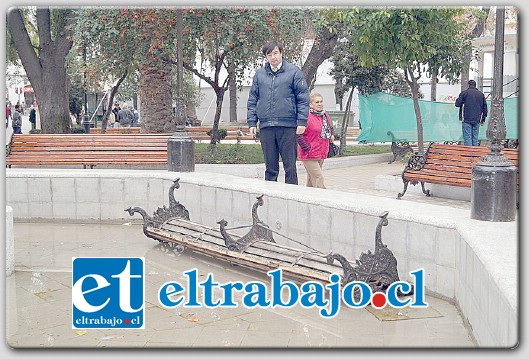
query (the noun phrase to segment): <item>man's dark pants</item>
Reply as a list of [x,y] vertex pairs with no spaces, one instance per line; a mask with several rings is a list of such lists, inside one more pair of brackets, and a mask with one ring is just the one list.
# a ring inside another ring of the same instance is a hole
[[264,156],[266,169],[265,174],[265,180],[270,181],[276,181],[279,173],[279,154],[281,156],[285,173],[285,183],[292,184],[298,184],[296,165],[297,152],[296,127],[286,127],[272,126],[260,129],[260,141]]

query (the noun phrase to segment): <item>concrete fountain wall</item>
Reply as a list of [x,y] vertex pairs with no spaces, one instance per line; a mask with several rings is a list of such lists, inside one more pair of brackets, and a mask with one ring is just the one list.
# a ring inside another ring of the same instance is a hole
[[[425,269],[427,293],[455,302],[480,347],[513,347],[518,341],[518,235],[516,223],[493,223],[471,220],[468,210],[459,209],[360,194],[316,189],[216,173],[174,173],[163,171],[122,170],[6,169],[6,204],[12,208],[15,221],[48,221],[85,223],[138,221],[140,216],[130,217],[125,208],[139,206],[151,214],[158,208],[168,204],[168,189],[178,176],[182,187],[174,192],[176,199],[188,208],[192,221],[215,227],[220,219],[226,219],[231,227],[251,224],[251,207],[257,195],[264,194],[264,206],[258,210],[261,220],[281,235],[304,243],[323,252],[332,251],[354,260],[368,250],[374,251],[375,230],[380,214],[389,210],[389,225],[382,230],[382,239],[398,260],[399,277],[403,280],[411,280],[409,272],[421,268]],[[293,246],[282,236],[274,236],[278,242]]]

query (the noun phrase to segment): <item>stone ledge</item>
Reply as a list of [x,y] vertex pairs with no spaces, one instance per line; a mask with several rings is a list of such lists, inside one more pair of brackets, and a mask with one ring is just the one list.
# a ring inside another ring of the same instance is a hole
[[[471,220],[469,210],[360,194],[318,189],[208,172],[178,173],[161,171],[121,170],[62,170],[6,169],[6,203],[13,208],[16,220],[36,219],[58,221],[75,219],[80,222],[112,220],[130,220],[123,210],[130,206],[142,206],[151,213],[156,208],[168,203],[167,190],[174,179],[180,176],[182,187],[175,195],[189,210],[193,220],[214,227],[217,219],[226,217],[236,225],[247,224],[250,219],[249,210],[235,209],[235,203],[251,204],[255,196],[264,193],[267,198],[262,221],[287,229],[287,235],[292,239],[310,241],[310,245],[332,246],[335,251],[346,251],[345,257],[355,258],[363,251],[371,248],[378,215],[384,211],[389,211],[390,226],[383,233],[383,239],[390,249],[394,248],[399,262],[399,273],[404,280],[408,279],[408,271],[424,267],[430,274],[427,285],[429,292],[455,301],[468,322],[479,345],[485,347],[513,347],[518,341],[518,234],[516,222],[496,223]],[[331,237],[307,237],[307,229],[302,230],[289,225],[299,220],[300,213],[306,213],[308,229],[313,218],[319,224],[320,207],[329,217],[327,233],[335,233],[334,225],[349,225],[352,232],[339,241]],[[81,188],[74,189],[71,196],[56,190],[73,181],[73,187],[83,184]],[[119,187],[124,194],[113,193],[112,201],[100,204],[102,193],[109,194]],[[44,193],[36,198],[28,195],[30,183]],[[441,256],[440,252],[453,242],[454,248]],[[32,216],[30,206],[34,206],[40,215]],[[54,206],[60,207],[62,211],[54,213]],[[132,197],[131,193],[136,193],[139,197]]]
[[[444,185],[425,183],[425,188],[430,190],[433,197],[437,197],[457,200],[470,201],[471,189],[462,187]],[[395,199],[397,194],[403,192],[403,181],[400,175],[395,176],[387,175],[377,175],[375,178],[375,189],[395,192]],[[407,194],[424,195],[422,191],[420,183],[416,185],[409,184],[404,198],[405,198]]]

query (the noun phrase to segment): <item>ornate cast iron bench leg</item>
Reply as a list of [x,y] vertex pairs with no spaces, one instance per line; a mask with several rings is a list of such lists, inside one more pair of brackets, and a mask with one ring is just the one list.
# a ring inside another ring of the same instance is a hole
[[179,182],[179,177],[173,181],[173,183],[169,190],[169,207],[163,206],[163,208],[159,208],[154,212],[152,217],[147,214],[145,210],[139,207],[130,207],[125,210],[131,216],[138,212],[143,218],[144,222],[143,226],[143,230],[147,237],[151,237],[146,231],[146,227],[159,228],[168,220],[172,218],[181,218],[186,220],[190,219],[188,210],[174,198],[174,191],[180,187]]
[[406,180],[403,177],[404,186],[403,191],[400,193],[398,193],[397,199],[401,200],[401,197],[403,197],[407,190],[408,186],[408,185],[410,181]]
[[264,195],[259,195],[255,203],[252,207],[252,217],[253,223],[249,232],[239,239],[235,240],[227,233],[226,228],[228,222],[223,219],[218,222],[221,234],[224,239],[226,247],[230,250],[239,252],[243,252],[255,242],[262,241],[275,242],[272,232],[267,225],[262,222],[258,217],[257,210],[259,206],[263,206],[264,202],[262,198]]
[[421,183],[422,192],[428,197],[430,197],[431,196],[430,191],[431,190],[427,189],[429,190],[425,189],[425,184],[426,183],[422,182]]
[[[404,184],[403,192],[398,193],[397,199],[401,199],[407,191],[408,185],[410,183],[417,186],[418,181],[412,181],[405,179],[405,175],[408,170],[421,170],[424,166],[426,162],[426,154],[424,155],[416,152],[409,158],[406,166],[402,174],[402,177]],[[424,186],[424,182],[421,181],[421,185],[423,193],[427,196],[430,196],[430,190],[426,190]]]
[[392,160],[387,163],[389,164],[393,163],[396,159],[397,157],[402,158],[408,153],[413,153],[413,150],[409,142],[398,141],[396,142],[392,142],[391,147],[392,152],[394,156]]
[[[332,253],[327,257],[327,261],[330,265],[336,260],[341,264],[344,273],[342,277],[342,286],[352,281],[361,281],[367,283],[371,288],[373,293],[378,292],[385,292],[390,285],[399,280],[397,265],[397,261],[393,254],[382,241],[382,227],[388,225],[387,215],[390,213],[386,211],[380,215],[380,219],[376,228],[375,239],[375,249],[374,254],[370,251],[361,254],[359,259],[356,262],[356,266],[351,265],[346,258],[339,254]],[[355,300],[359,300],[360,291],[355,291],[354,295]],[[399,291],[398,295],[405,295]],[[407,296],[413,293],[406,293]]]

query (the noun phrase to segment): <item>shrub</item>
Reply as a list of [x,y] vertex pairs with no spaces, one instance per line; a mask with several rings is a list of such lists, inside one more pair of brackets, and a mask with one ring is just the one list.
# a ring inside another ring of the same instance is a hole
[[200,163],[219,164],[230,164],[247,163],[248,159],[246,148],[244,147],[245,145],[238,144],[228,145],[213,145],[209,144],[206,153],[204,153],[199,161]]
[[[217,130],[216,137],[214,140],[214,143],[220,143],[220,141],[224,139],[227,135],[227,130],[225,129],[220,129],[220,128]],[[212,137],[212,129],[207,132],[207,135],[211,137]]]
[[75,125],[71,128],[71,133],[86,133],[85,129],[81,126]]

